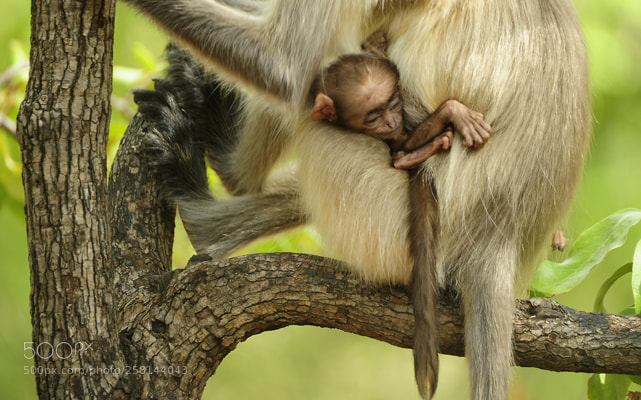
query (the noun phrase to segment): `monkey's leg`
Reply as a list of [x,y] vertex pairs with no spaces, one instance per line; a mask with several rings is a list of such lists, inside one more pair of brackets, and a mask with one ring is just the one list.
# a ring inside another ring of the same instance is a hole
[[[292,122],[286,118],[282,108],[275,107],[273,103],[267,102],[264,98],[250,97],[245,103],[242,123],[239,127],[237,145],[232,153],[227,165],[221,166],[226,172],[228,177],[227,186],[231,194],[238,195],[248,193],[258,193],[264,191],[269,184],[268,179],[278,161],[287,148],[287,144],[291,142],[292,136]],[[214,168],[218,173],[218,168]]]
[[168,101],[176,103],[179,110],[167,112],[165,117],[170,116],[176,120],[180,120],[179,114],[185,114],[182,120],[185,127],[176,128],[180,123],[175,123],[170,129],[177,132],[181,129],[190,133],[182,135],[192,137],[194,142],[204,150],[210,167],[214,169],[228,191],[234,195],[261,191],[273,166],[280,157],[288,140],[291,129],[283,116],[283,106],[278,107],[262,98],[249,98],[238,90],[222,83],[217,75],[206,71],[202,65],[184,49],[170,45],[168,52],[169,69],[166,77],[161,81]]
[[410,210],[409,221],[410,253],[414,260],[411,279],[411,296],[415,319],[414,344],[413,348],[414,356],[415,376],[421,396],[425,398],[431,398],[436,390],[439,365],[438,355],[439,339],[439,322],[437,309],[438,295],[438,286],[436,268],[435,242],[438,226],[438,208],[436,194],[426,171],[419,167],[410,170]]
[[[147,138],[146,145],[159,169],[162,183],[162,195],[177,206],[193,245],[199,252],[203,251],[216,258],[222,257],[261,236],[299,225],[305,222],[305,216],[298,201],[295,177],[289,177],[271,182],[267,192],[247,195],[224,201],[217,201],[208,189],[207,174],[200,147],[194,138],[198,136],[197,128],[203,121],[185,113],[186,107],[191,111],[199,110],[197,105],[185,103],[183,99],[185,86],[178,87],[171,85],[177,76],[170,79],[156,82],[156,91],[139,91],[134,95],[141,113],[156,124],[156,134]],[[217,119],[210,113],[207,118],[211,121]],[[213,101],[213,92],[207,101]]]
[[180,214],[191,241],[198,253],[205,253],[214,258],[222,258],[256,239],[304,224],[307,218],[299,202],[299,198],[295,189],[295,181],[279,183],[274,192],[249,194],[223,201],[215,201],[212,197],[208,199],[198,199],[191,197],[186,197],[179,199],[178,204]]
[[[245,97],[238,90],[228,87],[220,81],[216,75],[208,71],[189,52],[174,45],[169,45],[167,55],[169,66],[167,76],[161,81],[163,85],[162,89],[156,88],[157,92],[161,92],[162,102],[150,102],[146,104],[159,110],[165,109],[166,116],[174,119],[174,124],[163,128],[167,136],[176,138],[182,135],[183,139],[188,137],[205,152],[210,166],[216,171],[223,184],[230,192],[234,192],[237,186],[232,167],[234,150],[238,147],[242,113],[244,109]],[[176,104],[177,110],[170,110],[162,104]]]

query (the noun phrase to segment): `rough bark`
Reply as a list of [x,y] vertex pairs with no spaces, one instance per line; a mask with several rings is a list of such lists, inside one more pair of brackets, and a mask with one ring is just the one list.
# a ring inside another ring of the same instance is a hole
[[[138,150],[147,125],[137,117],[132,123],[117,155],[107,193],[106,148],[108,127],[114,2],[60,0],[52,2],[33,2],[32,71],[18,120],[18,134],[22,150],[32,289],[31,300],[34,345],[39,398],[197,398],[222,359],[242,341],[255,334],[287,326],[305,324],[336,328],[410,348],[414,317],[404,287],[370,287],[347,273],[340,263],[325,258],[296,254],[254,255],[219,261],[195,260],[188,268],[171,271],[171,250],[174,210],[158,197],[155,173]],[[519,365],[566,371],[641,374],[641,317],[583,313],[561,306],[549,299],[518,300],[514,321],[516,361]],[[440,303],[441,353],[463,355],[462,317],[457,301],[445,292]]]
[[[150,314],[162,317],[155,322],[165,333],[188,337],[195,342],[180,342],[188,348],[180,353],[190,356],[183,361],[188,365],[198,345],[204,343],[212,347],[208,358],[215,360],[214,367],[238,344],[254,334],[291,325],[311,325],[336,328],[406,348],[412,347],[413,315],[405,287],[376,287],[365,285],[357,278],[346,273],[344,266],[334,260],[302,254],[263,254],[218,261],[203,261],[173,272],[163,295]],[[579,312],[547,299],[517,300],[515,318],[515,352],[517,364],[556,371],[599,372],[637,375],[641,369],[641,317]],[[440,303],[441,333],[441,353],[460,356],[464,354],[462,314],[456,299],[445,293]],[[181,331],[190,333],[182,335],[170,325],[176,320],[181,321]]]
[[33,344],[36,375],[37,390],[40,398],[76,398],[103,397],[112,390],[117,378],[111,375],[79,373],[87,368],[108,368],[124,364],[119,347],[113,298],[113,280],[105,240],[109,235],[106,213],[106,156],[112,83],[113,21],[115,4],[113,0],[97,1],[33,1],[32,8],[31,70],[25,98],[18,117],[18,135],[22,151],[23,177],[31,275],[31,311],[33,330]]

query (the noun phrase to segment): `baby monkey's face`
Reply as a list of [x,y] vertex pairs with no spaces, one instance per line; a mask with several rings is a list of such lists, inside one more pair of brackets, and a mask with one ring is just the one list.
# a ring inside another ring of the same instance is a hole
[[387,74],[370,74],[361,84],[355,85],[346,98],[344,107],[345,113],[341,118],[346,126],[381,139],[393,139],[403,131],[403,105],[397,79]]

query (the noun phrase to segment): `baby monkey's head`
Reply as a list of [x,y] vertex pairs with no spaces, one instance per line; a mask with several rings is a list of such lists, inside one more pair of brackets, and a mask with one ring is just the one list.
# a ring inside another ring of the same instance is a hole
[[311,115],[313,120],[324,120],[383,139],[390,139],[396,137],[403,129],[403,106],[399,88],[399,73],[395,65],[387,59],[367,54],[349,54],[341,57],[322,71],[316,79],[312,87],[312,94],[314,105]]

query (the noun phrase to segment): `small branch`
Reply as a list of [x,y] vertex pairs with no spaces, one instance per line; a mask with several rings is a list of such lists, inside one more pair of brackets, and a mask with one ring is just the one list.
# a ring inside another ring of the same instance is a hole
[[111,261],[117,278],[116,282],[122,285],[123,293],[140,286],[139,279],[146,282],[147,276],[158,275],[171,270],[171,259],[173,239],[175,208],[170,206],[158,196],[158,179],[154,167],[141,152],[142,140],[150,128],[141,117],[135,116],[124,135],[113,164],[109,179],[109,204],[111,235]]
[[12,66],[4,70],[0,75],[0,87],[8,85],[8,84],[13,78],[24,70],[29,68],[29,62],[23,62]]
[[556,371],[627,374],[637,375],[641,374],[641,315],[622,316],[610,314],[581,312],[559,304],[552,300],[541,298],[518,300],[514,322],[515,348],[517,365]]
[[14,121],[4,114],[0,112],[0,129],[2,129],[9,133],[13,138],[17,140],[18,139],[17,135],[16,124]]

